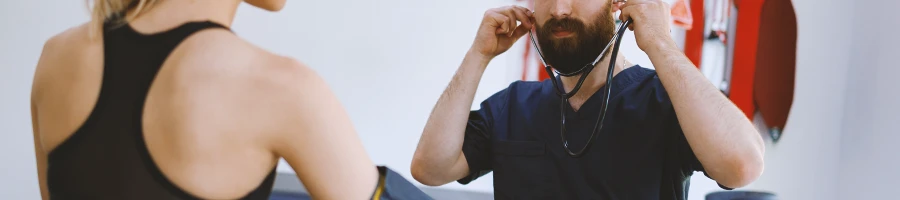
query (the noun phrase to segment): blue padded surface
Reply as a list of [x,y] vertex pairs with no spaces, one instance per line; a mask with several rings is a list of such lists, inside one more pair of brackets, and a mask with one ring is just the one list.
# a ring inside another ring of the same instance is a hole
[[765,192],[743,191],[722,191],[720,192],[716,192],[710,193],[706,195],[706,200],[778,200],[774,194]]
[[311,200],[311,197],[305,194],[300,193],[296,193],[282,192],[273,191],[270,196],[269,200]]

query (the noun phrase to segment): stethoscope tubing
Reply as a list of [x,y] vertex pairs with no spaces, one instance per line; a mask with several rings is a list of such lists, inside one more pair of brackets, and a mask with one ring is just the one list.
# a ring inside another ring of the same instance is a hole
[[[604,48],[595,60],[581,69],[573,73],[571,76],[583,73],[573,90],[566,93],[559,83],[559,77],[551,77],[551,81],[558,94],[561,98],[560,107],[560,133],[564,149],[570,157],[580,157],[584,155],[587,150],[591,147],[600,130],[602,130],[603,124],[607,115],[608,107],[612,85],[612,80],[615,67],[616,58],[618,53],[622,37],[625,31],[632,22],[630,18],[621,23],[617,28],[617,32],[610,41]],[[585,145],[581,150],[574,152],[570,150],[566,134],[566,114],[565,107],[568,103],[570,98],[580,89],[585,79],[593,69],[602,59],[605,54],[612,46],[612,52],[607,72],[607,76],[604,97],[604,101],[601,108],[601,114],[592,130],[592,132]],[[543,55],[537,43],[533,31],[530,35],[531,41],[543,63],[548,74],[553,74],[550,65],[545,62]],[[561,76],[567,76],[556,71]]]

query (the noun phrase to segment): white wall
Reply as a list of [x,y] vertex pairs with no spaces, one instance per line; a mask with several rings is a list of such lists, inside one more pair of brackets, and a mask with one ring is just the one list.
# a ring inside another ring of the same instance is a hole
[[[413,181],[408,169],[421,132],[434,104],[454,73],[473,40],[477,28],[486,9],[502,5],[501,1],[466,0],[462,1],[428,1],[406,0],[383,1],[354,0],[350,1],[292,1],[281,13],[271,14],[248,7],[242,8],[234,27],[237,33],[270,50],[298,58],[316,69],[328,82],[348,111],[372,159],[378,164],[387,165]],[[509,84],[505,57],[497,57],[488,68],[475,98],[479,101],[504,88]],[[463,187],[455,182],[444,187],[492,192],[491,177],[486,177]],[[290,168],[282,163],[278,171],[291,172]]]
[[[516,2],[504,0],[426,1],[405,0],[372,2],[363,0],[348,2],[314,1],[293,1],[280,13],[272,14],[247,7],[241,9],[234,27],[235,31],[249,40],[270,50],[298,58],[316,69],[329,83],[349,112],[370,155],[376,163],[387,165],[413,181],[408,169],[422,129],[434,104],[447,85],[473,40],[484,11],[490,8],[508,5]],[[527,40],[520,40],[519,44],[508,52],[494,59],[482,79],[473,108],[477,109],[480,101],[507,86],[512,81],[521,77],[521,44]],[[634,41],[634,35],[630,34],[623,39],[622,52],[633,62],[652,68],[648,57],[641,52]],[[488,175],[464,186],[454,182],[441,187],[488,192],[493,191],[492,176]],[[283,161],[278,171],[292,172]],[[334,15],[335,10],[355,14],[351,16]],[[358,21],[363,16],[366,21]]]
[[900,44],[898,36],[900,23],[896,14],[896,8],[900,7],[899,1],[868,0],[855,1],[853,24],[841,27],[854,28],[853,42],[850,68],[846,71],[848,75],[847,84],[848,90],[846,96],[843,135],[841,139],[841,160],[839,182],[839,199],[897,199],[896,187],[900,178],[900,144],[900,131],[896,127],[900,121],[900,90],[897,77],[900,72],[897,62],[897,56],[900,52],[897,48]]

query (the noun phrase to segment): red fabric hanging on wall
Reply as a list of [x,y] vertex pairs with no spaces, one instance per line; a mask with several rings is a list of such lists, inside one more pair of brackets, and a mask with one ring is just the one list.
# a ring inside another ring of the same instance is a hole
[[770,128],[784,129],[793,101],[796,60],[797,26],[796,16],[791,1],[766,1],[762,8],[761,19],[757,57],[756,76],[754,80],[754,100],[765,123]]
[[758,46],[759,42],[760,24],[760,14],[765,0],[742,0],[737,2],[736,6],[740,9],[738,13],[738,18],[736,26],[734,54],[732,69],[731,82],[729,90],[729,97],[745,114],[748,118],[752,119],[756,109],[753,99],[754,83],[756,73]]

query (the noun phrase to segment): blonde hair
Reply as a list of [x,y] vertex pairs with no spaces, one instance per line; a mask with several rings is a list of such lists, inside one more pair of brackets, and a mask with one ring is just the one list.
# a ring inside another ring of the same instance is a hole
[[[93,0],[93,5],[91,11],[91,20],[92,32],[91,37],[94,38],[102,33],[103,26],[108,20],[119,17],[114,21],[108,21],[117,24],[123,24],[127,21],[133,20],[143,12],[148,10],[160,0]],[[89,6],[92,0],[86,0]],[[132,13],[126,14],[129,10]],[[125,16],[116,16],[118,15],[123,15]]]

